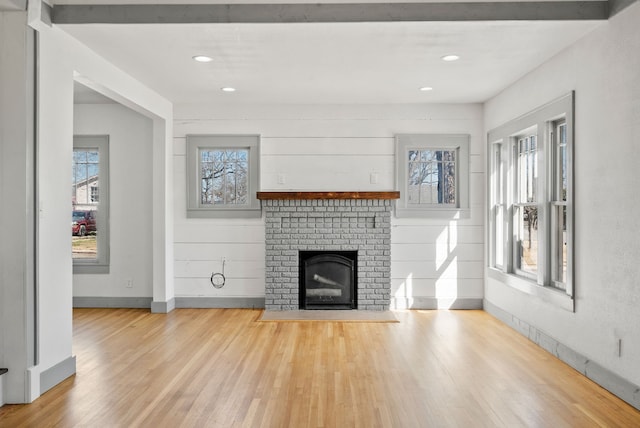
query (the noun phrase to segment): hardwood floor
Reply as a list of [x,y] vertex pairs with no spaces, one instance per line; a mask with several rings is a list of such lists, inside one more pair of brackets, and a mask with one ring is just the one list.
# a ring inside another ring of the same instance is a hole
[[77,373],[29,405],[6,405],[0,409],[0,427],[9,427],[331,427],[640,427],[640,413],[482,311],[416,311],[396,312],[400,323],[281,322],[257,322],[262,311],[233,309],[178,309],[169,314],[151,314],[146,310],[80,309],[74,310],[74,352],[77,357]]

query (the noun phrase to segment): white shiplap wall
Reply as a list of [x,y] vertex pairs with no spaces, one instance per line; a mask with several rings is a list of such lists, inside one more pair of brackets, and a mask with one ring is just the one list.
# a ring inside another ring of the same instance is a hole
[[[482,105],[356,105],[324,106],[318,105],[230,106],[223,108],[199,105],[179,105],[175,107],[174,133],[175,213],[175,297],[264,297],[264,219],[186,219],[185,145],[187,134],[261,134],[261,159],[260,170],[261,190],[387,191],[395,189],[394,135],[400,133],[467,133],[471,135],[471,218],[462,220],[392,219],[392,307],[448,307],[455,299],[472,299],[478,305],[483,294],[484,154]],[[210,273],[221,270],[224,258],[227,283],[222,289],[214,289],[209,282]],[[372,183],[372,173],[377,177],[377,183]]]

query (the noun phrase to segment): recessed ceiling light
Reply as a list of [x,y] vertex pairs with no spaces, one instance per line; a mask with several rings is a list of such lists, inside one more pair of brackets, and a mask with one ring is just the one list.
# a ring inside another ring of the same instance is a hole
[[426,86],[425,87],[421,87],[420,90],[421,91],[427,92],[428,91],[432,91],[433,89],[432,87]]
[[457,55],[451,54],[450,55],[446,55],[440,58],[444,61],[445,61],[449,62],[458,60],[461,58]]
[[225,87],[221,88],[222,91],[227,92],[235,92],[236,90],[235,88],[231,87]]
[[192,57],[195,61],[204,63],[213,61],[214,60],[210,57],[202,55],[197,55]]

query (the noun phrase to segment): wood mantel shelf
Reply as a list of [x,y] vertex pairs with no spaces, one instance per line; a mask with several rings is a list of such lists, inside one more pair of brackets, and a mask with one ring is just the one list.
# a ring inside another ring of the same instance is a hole
[[276,191],[274,192],[257,192],[257,199],[262,200],[314,200],[333,199],[348,200],[359,199],[381,200],[400,199],[400,191],[382,191],[378,192],[364,191],[286,191],[280,192]]

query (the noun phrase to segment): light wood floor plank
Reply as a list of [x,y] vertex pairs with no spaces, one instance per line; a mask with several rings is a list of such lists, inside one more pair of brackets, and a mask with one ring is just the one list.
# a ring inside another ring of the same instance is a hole
[[395,312],[400,323],[372,323],[321,321],[258,322],[261,310],[223,309],[178,309],[169,314],[152,314],[142,309],[75,309],[74,314],[74,351],[77,357],[77,374],[60,384],[29,405],[6,405],[0,409],[0,427],[364,427],[640,427],[640,411],[631,407],[482,311],[417,311]]

